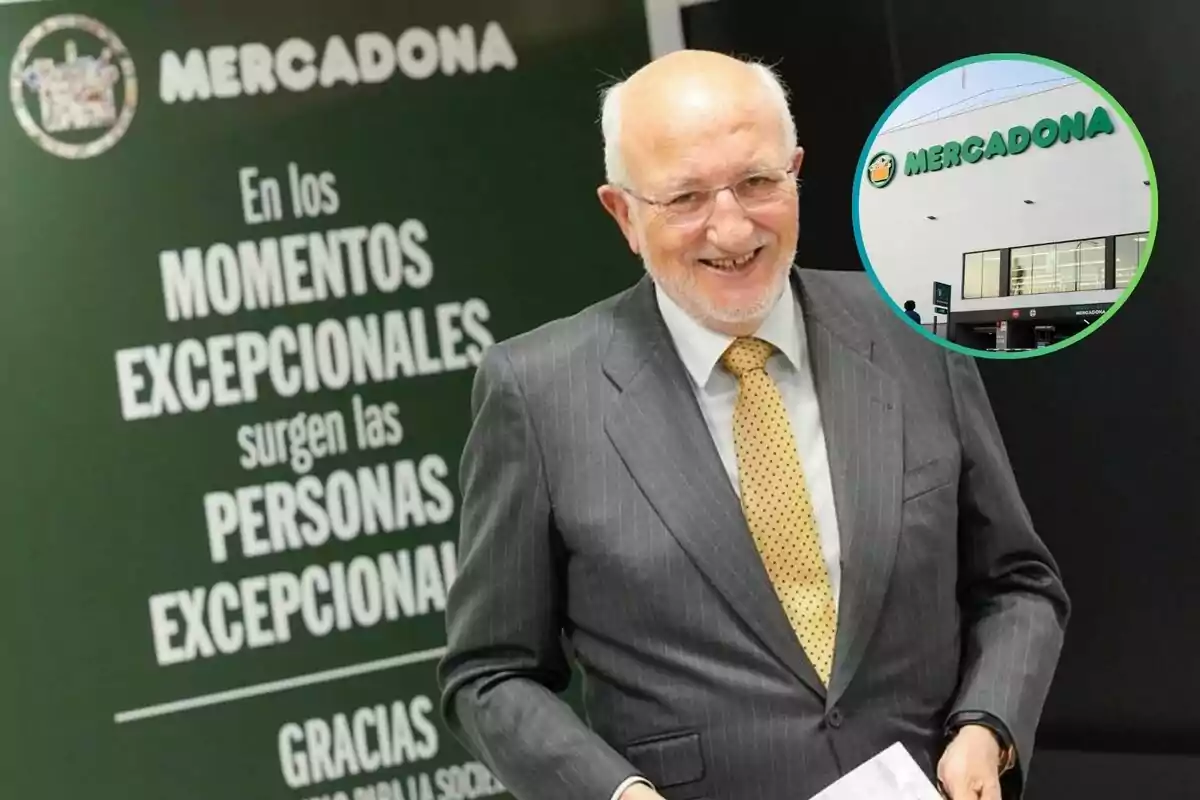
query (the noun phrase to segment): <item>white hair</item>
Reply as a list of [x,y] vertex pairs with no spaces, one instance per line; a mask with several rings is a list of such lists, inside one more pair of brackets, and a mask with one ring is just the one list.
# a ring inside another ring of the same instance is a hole
[[[621,104],[622,92],[625,82],[621,81],[604,89],[602,93],[601,125],[604,144],[604,155],[607,183],[628,186],[629,179],[622,151],[620,135],[621,123]],[[785,142],[788,152],[794,151],[797,145],[797,135],[795,123],[790,111],[788,91],[782,80],[772,68],[759,62],[742,62],[747,64],[762,81],[772,101],[777,105],[785,135]]]

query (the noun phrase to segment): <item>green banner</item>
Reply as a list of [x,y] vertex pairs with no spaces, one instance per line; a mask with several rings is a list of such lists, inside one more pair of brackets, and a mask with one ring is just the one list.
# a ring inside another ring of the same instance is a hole
[[3,388],[0,574],[4,605],[0,670],[0,797],[419,800],[500,796],[504,789],[451,738],[439,719],[434,666],[444,644],[443,601],[455,575],[459,452],[468,427],[473,371],[488,344],[590,303],[631,283],[638,269],[594,197],[603,176],[598,89],[647,59],[646,23],[641,0],[369,2],[154,3],[50,0],[0,5],[0,51],[8,65],[12,115],[0,124],[0,245]]

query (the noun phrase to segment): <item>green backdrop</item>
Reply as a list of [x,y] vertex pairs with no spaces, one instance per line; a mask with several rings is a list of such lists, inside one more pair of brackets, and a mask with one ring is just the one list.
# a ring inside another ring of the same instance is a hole
[[468,390],[482,347],[626,287],[639,270],[594,197],[603,178],[597,90],[647,58],[645,21],[640,0],[439,0],[435,2],[47,2],[0,5],[0,53],[10,68],[11,111],[0,124],[0,364],[3,370],[0,423],[0,620],[0,797],[213,799],[474,797],[499,793],[439,722],[434,664],[444,640],[442,602],[454,572],[460,448],[469,424]]

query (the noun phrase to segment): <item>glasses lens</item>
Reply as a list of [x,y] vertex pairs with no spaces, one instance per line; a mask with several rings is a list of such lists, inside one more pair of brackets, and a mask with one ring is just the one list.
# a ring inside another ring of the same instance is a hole
[[739,200],[745,205],[758,206],[772,202],[783,196],[786,187],[787,173],[783,172],[773,172],[751,176],[738,183],[735,189]]
[[712,197],[711,193],[696,191],[676,197],[666,204],[665,209],[668,222],[676,226],[687,226],[699,223],[708,216]]

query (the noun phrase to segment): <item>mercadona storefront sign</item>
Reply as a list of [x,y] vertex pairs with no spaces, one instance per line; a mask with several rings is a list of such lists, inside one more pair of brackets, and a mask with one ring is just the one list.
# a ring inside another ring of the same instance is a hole
[[[1049,117],[1041,119],[1031,127],[1016,125],[1003,132],[995,129],[985,138],[973,135],[959,141],[951,141],[908,152],[904,164],[904,175],[910,176],[933,172],[1000,156],[1017,155],[1026,151],[1031,145],[1046,149],[1057,143],[1067,144],[1073,141],[1089,140],[1101,134],[1113,134],[1115,130],[1111,115],[1103,106],[1097,106],[1090,114],[1083,111],[1061,115],[1057,120]],[[878,189],[890,184],[896,170],[896,160],[890,153],[880,152],[870,158],[867,169],[869,182]]]

